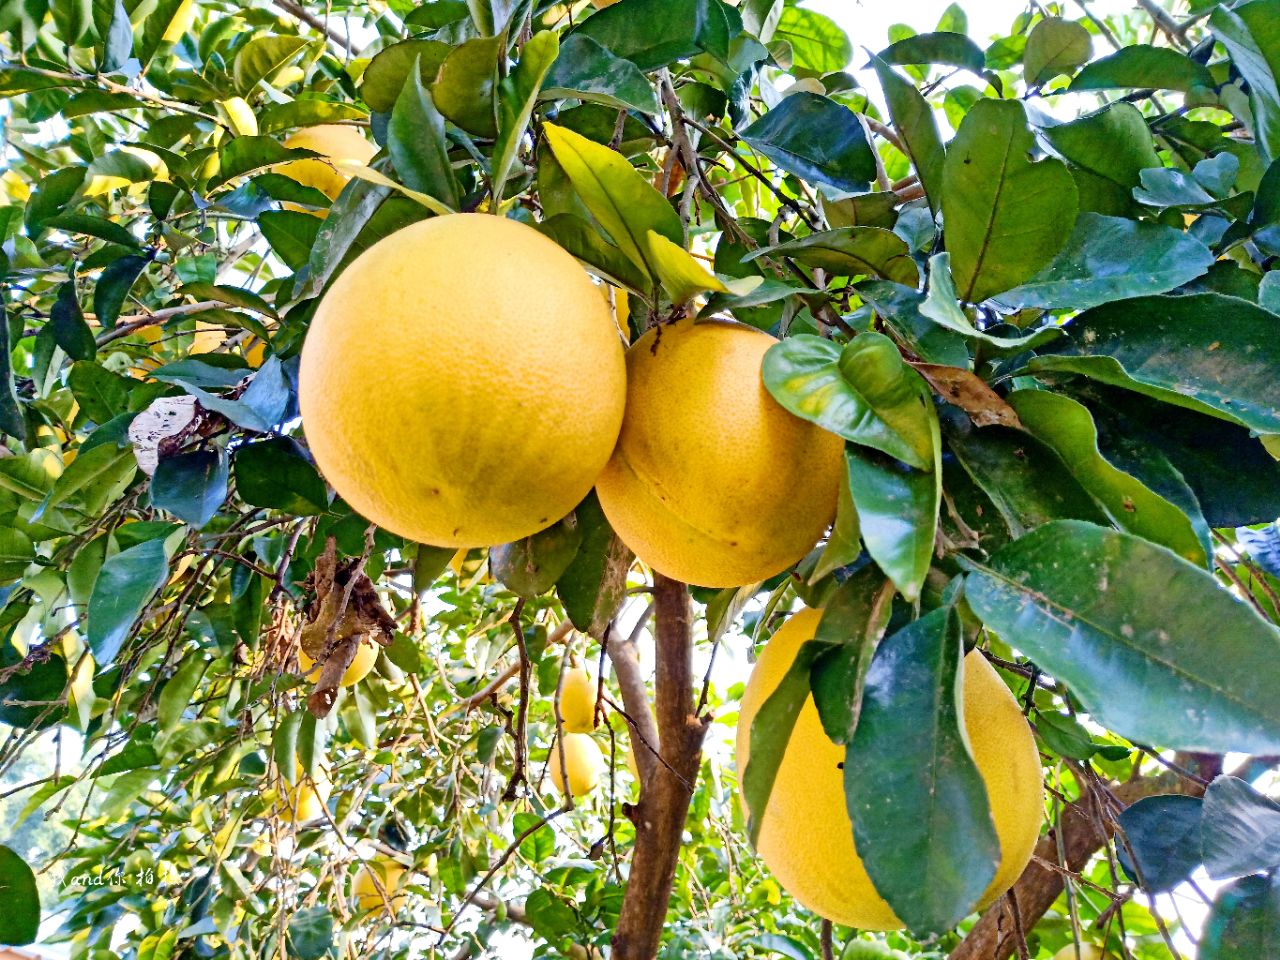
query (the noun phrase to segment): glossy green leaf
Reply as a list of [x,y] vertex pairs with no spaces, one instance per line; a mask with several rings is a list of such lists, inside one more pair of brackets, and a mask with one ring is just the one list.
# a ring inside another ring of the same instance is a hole
[[237,494],[252,505],[283,510],[302,515],[321,513],[328,509],[328,498],[325,486],[315,468],[296,442],[288,438],[273,438],[241,446],[234,452],[232,462]]
[[528,127],[535,104],[545,79],[557,57],[559,46],[557,35],[549,30],[535,34],[523,47],[519,63],[500,83],[497,97],[498,131],[490,173],[492,185],[491,192],[496,201],[502,199],[504,186]]
[[1280,158],[1280,51],[1280,6],[1273,0],[1254,0],[1235,9],[1217,7],[1208,21],[1215,37],[1226,49],[1235,68],[1249,85],[1252,127],[1264,157],[1271,159]]
[[165,684],[159,695],[157,702],[157,723],[161,732],[173,731],[181,721],[183,714],[191,705],[197,687],[208,666],[203,657],[192,655],[187,657]]
[[588,221],[569,213],[559,213],[533,225],[541,232],[548,236],[586,265],[596,274],[618,285],[647,296],[651,285],[643,272]]
[[1062,124],[1043,128],[1042,133],[1057,153],[1070,162],[1127,189],[1139,185],[1141,170],[1161,165],[1147,121],[1135,105],[1125,102],[1114,102],[1096,112]]
[[1201,833],[1203,801],[1197,797],[1174,795],[1158,795],[1141,799],[1121,812],[1118,818],[1124,840],[1117,844],[1118,857],[1126,872],[1148,892],[1168,892],[1189,878],[1201,863]]
[[935,423],[928,390],[921,378],[905,364],[890,338],[870,331],[855,338],[842,348],[824,338],[801,334],[791,336],[769,348],[762,366],[762,380],[773,397],[787,410],[853,442],[874,448],[917,468],[929,469],[933,463]]
[[1216,258],[1206,245],[1188,233],[1160,224],[1082,212],[1070,238],[1055,259],[1027,282],[996,297],[1001,304],[1016,308],[1034,307],[1083,310],[1112,301],[1163,293],[1189,282],[1209,270]]
[[51,309],[49,322],[55,342],[72,360],[91,360],[96,352],[96,344],[79,304],[74,281],[67,281],[61,285],[58,295]]
[[300,960],[320,960],[330,952],[334,938],[334,918],[328,907],[322,904],[301,908],[288,919],[288,954]]
[[805,180],[850,193],[865,190],[876,175],[875,157],[862,124],[851,110],[829,98],[802,91],[786,97],[775,107],[742,131],[742,139],[781,168]]
[[892,231],[877,227],[855,226],[817,232],[801,238],[759,248],[743,258],[743,262],[750,262],[760,257],[786,257],[800,263],[821,268],[836,276],[874,276],[913,287],[918,283],[919,273],[905,241]]
[[940,209],[943,186],[945,151],[933,109],[916,87],[893,70],[880,58],[874,57],[872,61],[887,103],[894,126],[913,165],[932,211],[936,215]]
[[1253,876],[1244,878],[1220,891],[1215,900],[1199,944],[1198,960],[1247,960],[1276,955],[1280,950],[1280,873],[1271,877]]
[[392,111],[415,64],[419,67],[419,80],[424,86],[434,81],[441,65],[452,49],[448,44],[437,40],[423,39],[410,39],[389,46],[377,53],[369,63],[361,77],[360,94],[371,109],[383,113]]
[[810,577],[810,583],[815,583],[838,568],[851,564],[858,559],[862,552],[860,528],[856,509],[853,503],[847,479],[841,484],[838,497],[836,517],[826,543]]
[[[846,459],[851,496],[857,511],[863,540],[870,555],[908,601],[913,601],[918,597],[932,559],[941,495],[941,469],[935,464],[924,470],[911,467],[874,450],[848,443],[846,447]],[[935,417],[933,429],[937,430]]]
[[1089,64],[1074,79],[1070,88],[1072,92],[1121,88],[1152,88],[1188,92],[1194,87],[1213,87],[1213,79],[1207,68],[1183,54],[1169,47],[1159,47],[1146,44],[1132,44]]
[[568,36],[588,37],[607,49],[616,57],[633,62],[642,71],[649,72],[705,50],[725,50],[728,40],[725,18],[713,0],[625,0],[591,15]]
[[787,5],[782,12],[774,33],[774,41],[785,41],[790,46],[795,67],[821,74],[845,69],[853,58],[853,48],[845,31],[831,18],[814,10]]
[[673,304],[685,304],[696,295],[709,291],[724,293],[728,292],[723,283],[703,266],[700,261],[682,247],[650,229],[646,237],[648,260],[652,265],[663,288]]
[[156,591],[163,586],[168,577],[168,553],[163,540],[154,539],[142,542],[107,559],[98,573],[88,607],[88,626],[86,641],[99,667],[108,667],[114,662],[134,623]]
[[1207,752],[1272,752],[1280,745],[1280,707],[1267,695],[1280,647],[1280,634],[1251,608],[1222,588],[1210,573],[1147,541],[1080,521],[1062,520],[1044,524],[998,552],[987,565],[975,565],[965,588],[969,604],[986,625],[1062,682],[1098,722],[1128,738],[1172,748]]
[[1068,325],[1069,338],[1059,341],[1053,354],[1031,360],[1029,367],[1036,372],[1059,371],[1077,373],[1107,384],[1142,393],[1162,401],[1237,422],[1261,433],[1280,433],[1280,382],[1274,375],[1280,364],[1280,339],[1274,336],[1276,316],[1246,301],[1216,293],[1187,296],[1155,296],[1112,302],[1084,312]]
[[9,336],[8,323],[0,323],[0,430],[21,440],[25,439],[26,431],[16,392]]
[[197,528],[205,526],[213,517],[226,499],[228,487],[228,472],[227,461],[221,449],[186,453],[160,458],[151,481],[152,502],[159,508],[166,510]]
[[810,672],[810,684],[816,708],[827,736],[836,744],[846,745],[851,741],[858,723],[866,676],[875,650],[888,624],[892,609],[893,585],[874,564],[868,564],[839,586],[826,602],[813,640],[829,646],[816,657]]
[[1192,563],[1205,567],[1210,553],[1187,515],[1176,506],[1106,459],[1099,450],[1096,427],[1087,408],[1069,397],[1041,390],[1019,390],[1009,395],[1008,400],[1027,429],[1056,452],[1072,474],[1100,505],[1115,526],[1165,546]]
[[985,56],[981,48],[968,37],[960,33],[948,32],[935,32],[914,35],[895,42],[879,53],[878,57],[885,63],[895,65],[920,64],[939,64],[958,67],[980,75],[985,68]]
[[78,213],[62,213],[42,221],[45,228],[54,228],[68,232],[93,236],[108,242],[135,248],[139,246],[138,240],[123,225],[101,217]]
[[952,607],[934,611],[882,641],[868,672],[857,729],[845,755],[844,784],[857,850],[876,889],[907,927],[916,934],[946,932],[968,914],[994,876],[1001,853],[984,783],[968,747],[961,711],[963,643],[959,620]]
[[626,256],[640,269],[656,279],[658,272],[649,255],[647,233],[652,230],[678,246],[683,246],[684,231],[678,215],[665,198],[621,155],[570,130],[546,123],[543,129],[553,152],[588,209]]
[[1028,85],[1039,86],[1062,74],[1070,74],[1089,59],[1092,49],[1090,33],[1080,23],[1056,17],[1047,17],[1037,23],[1028,36],[1023,58],[1024,66],[1024,76]]
[[573,515],[531,536],[515,542],[490,548],[489,553],[490,568],[493,574],[504,586],[523,597],[532,597],[547,592],[564,573],[577,554],[583,536]]
[[950,331],[979,340],[1000,352],[1018,353],[1037,348],[1062,337],[1062,331],[1055,327],[1044,327],[1032,333],[1017,337],[997,336],[978,329],[969,318],[959,304],[952,273],[950,252],[935,254],[930,260],[930,268],[926,296],[917,308],[919,315]]
[[635,64],[616,55],[585,33],[578,32],[570,35],[560,46],[558,56],[545,80],[540,96],[544,99],[573,97],[622,109],[631,109],[654,115],[661,109],[653,86]]
[[593,491],[574,511],[581,538],[580,546],[576,555],[556,582],[556,593],[577,630],[600,639],[625,600],[627,571],[635,557],[612,530]]
[[1280,803],[1260,793],[1242,779],[1224,775],[1215,779],[1205,792],[1203,811],[1203,850],[1205,867],[1210,877],[1216,880],[1229,879],[1272,870],[1280,865]]
[[1053,259],[1067,240],[1077,214],[1077,187],[1065,165],[1056,159],[1028,160],[1035,141],[1027,127],[1025,110],[1020,102],[985,99],[975,104],[965,117],[954,141],[949,145],[944,166],[942,211],[946,244],[961,300],[978,302],[1023,283]]
[[101,273],[94,290],[93,303],[97,321],[104,328],[110,328],[115,324],[127,297],[134,284],[146,268],[149,262],[147,258],[142,256],[128,255],[112,261]]
[[0,526],[0,583],[7,583],[19,578],[27,567],[35,558],[35,549],[30,537],[18,529]]
[[242,95],[250,93],[261,81],[268,80],[275,72],[298,56],[303,50],[310,46],[310,41],[297,36],[259,36],[251,39],[238,50],[232,65],[232,74],[237,92]]
[[259,215],[258,222],[264,238],[278,257],[292,270],[297,270],[307,265],[323,222],[320,218],[304,212],[282,210],[264,212]]
[[411,67],[402,89],[393,107],[387,130],[387,149],[399,177],[409,188],[429,194],[454,210],[460,206],[457,183],[449,160],[444,119],[436,108],[430,93],[421,81],[420,70]]
[[57,704],[67,687],[68,673],[67,663],[62,656],[54,654],[21,670],[15,669],[24,659],[7,640],[0,642],[0,669],[9,673],[0,685],[0,723],[22,729],[43,729],[61,721],[66,710]]
[[491,36],[469,40],[454,48],[444,59],[432,89],[432,95],[437,109],[447,118],[469,133],[488,138],[496,137],[498,130],[496,118],[496,96],[498,81],[498,59],[506,55],[504,38]]
[[14,850],[0,844],[0,895],[6,907],[0,913],[0,943],[17,946],[33,943],[37,938],[41,915],[40,900],[34,873],[24,860]]

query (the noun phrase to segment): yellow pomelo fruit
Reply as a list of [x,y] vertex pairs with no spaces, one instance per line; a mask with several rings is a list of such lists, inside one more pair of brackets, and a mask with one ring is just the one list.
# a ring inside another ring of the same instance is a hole
[[[350,687],[361,681],[372,669],[378,657],[378,651],[374,642],[360,641],[355,656],[345,672],[340,683],[341,687]],[[298,656],[300,672],[313,682],[319,678],[321,668],[299,647]]]
[[[794,898],[823,918],[866,930],[893,930],[903,925],[876,891],[856,852],[843,789],[844,750],[826,737],[811,696],[798,716],[761,824],[758,851],[778,881]],[[976,907],[982,908],[1003,894],[1015,882],[1031,858],[1043,817],[1043,790],[1040,763],[1032,734],[1015,698],[983,656],[975,650],[964,660],[963,715],[973,757],[985,782],[1002,854],[996,875]],[[793,616],[770,640],[753,671],[742,699],[736,746],[739,776],[748,763],[750,724],[757,711],[786,674],[802,644],[813,637],[822,611],[807,609]]]
[[583,667],[574,667],[566,669],[560,692],[559,706],[561,719],[564,730],[570,733],[586,733],[594,728],[597,685]]
[[1075,944],[1068,944],[1055,954],[1053,960],[1106,960],[1104,952],[1093,944],[1080,944],[1078,958]]
[[251,368],[256,369],[260,367],[266,358],[267,342],[252,336],[242,347],[241,352]]
[[315,311],[301,356],[300,403],[307,440],[324,476],[356,511],[396,534],[438,546],[493,546],[527,537],[567,515],[589,491],[614,448],[625,402],[625,362],[614,321],[589,276],[569,254],[530,226],[491,215],[457,214],[420,221],[386,238],[359,256],[338,278]]
[[227,336],[226,326],[222,324],[210,323],[196,320],[190,351],[191,354],[210,353],[215,352],[224,342]]
[[566,733],[563,739],[564,767],[561,766],[560,747],[557,743],[551,747],[548,763],[548,776],[557,792],[564,793],[566,782],[565,773],[567,769],[567,785],[574,797],[582,797],[597,788],[604,764],[600,748],[587,733]]
[[275,815],[285,822],[304,823],[321,817],[331,791],[331,783],[323,771],[314,778],[305,775],[299,763],[293,785],[284,784],[282,779],[280,792],[282,796],[274,811]]
[[[376,146],[367,140],[357,127],[334,124],[324,124],[300,129],[283,141],[285,147],[311,150],[332,161],[352,161],[367,165],[377,151]],[[302,184],[319,190],[332,200],[340,194],[350,177],[336,168],[333,163],[316,157],[285,163],[275,168],[275,172],[281,173]]]
[[355,875],[352,886],[352,892],[359,912],[381,911],[385,909],[394,912],[404,908],[408,900],[408,893],[398,890],[406,870],[401,864],[388,860],[377,860],[362,866]]
[[766,333],[736,322],[683,320],[647,331],[627,352],[627,409],[617,447],[596,485],[601,505],[620,538],[651,568],[674,579],[709,587],[739,586],[767,579],[804,557],[834,517],[843,470],[842,439],[785,411],[768,393],[761,379],[761,358],[777,340]]

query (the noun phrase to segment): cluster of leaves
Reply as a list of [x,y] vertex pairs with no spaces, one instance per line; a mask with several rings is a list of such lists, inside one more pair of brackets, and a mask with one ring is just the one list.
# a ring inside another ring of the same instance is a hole
[[[950,947],[999,855],[983,788],[955,722],[954,677],[963,643],[980,643],[1008,667],[1065,797],[1138,773],[1148,754],[1280,753],[1276,682],[1280,504],[1280,337],[1280,40],[1278,0],[1196,5],[1187,23],[1165,14],[1153,43],[1129,20],[1074,19],[1038,3],[985,48],[970,39],[959,7],[927,34],[899,28],[869,63],[881,96],[867,96],[839,26],[790,0],[625,0],[604,9],[528,0],[252,7],[191,0],[23,0],[0,5],[10,158],[0,225],[6,322],[0,326],[0,772],[33,747],[56,754],[50,775],[27,784],[18,817],[67,816],[75,838],[52,868],[66,887],[61,933],[78,956],[232,956],[478,951],[496,931],[520,930],[544,952],[587,957],[610,941],[634,831],[618,809],[629,793],[622,720],[608,710],[609,789],[564,815],[535,785],[558,726],[553,705],[568,620],[598,643],[645,579],[593,504],[526,542],[457,556],[373,529],[332,496],[310,460],[296,412],[297,354],[319,295],[354,256],[397,228],[451,210],[483,210],[531,221],[604,280],[631,335],[675,315],[730,316],[779,335],[762,375],[779,403],[845,438],[848,479],[831,537],[790,575],[733,591],[696,590],[708,647],[747,628],[760,639],[797,600],[827,609],[817,636],[757,723],[744,790],[751,811],[762,810],[798,707],[812,692],[830,737],[849,751],[851,814],[875,886],[917,934],[945,934],[928,950],[903,935],[892,943],[926,957]],[[1229,779],[1199,802],[1161,798],[1130,809],[1121,860],[1147,891],[1170,889],[1202,861],[1214,877],[1244,877],[1221,894],[1200,951],[1209,960],[1259,956],[1280,918],[1272,806]],[[670,954],[819,956],[818,930],[751,858],[729,775],[712,747],[696,787],[666,935]],[[361,560],[400,628],[371,678],[344,692],[327,719],[308,714],[292,651],[310,572],[331,539],[343,557]],[[1151,960],[1167,955],[1159,924],[1133,903],[1087,895],[1130,883],[1105,856],[1088,871],[1076,898],[1029,934],[1043,956],[1080,935]],[[321,122],[367,126],[380,150],[334,200],[278,171],[312,152],[282,145],[288,131]],[[412,908],[397,917],[356,915],[346,894],[352,863],[376,855],[413,863]],[[30,942],[41,914],[29,863],[0,847],[0,942]],[[277,814],[291,783],[323,772],[335,785],[325,817],[295,826]],[[484,693],[519,655],[532,677]],[[947,825],[923,814],[935,794],[953,798]],[[890,805],[857,793],[897,775]]]

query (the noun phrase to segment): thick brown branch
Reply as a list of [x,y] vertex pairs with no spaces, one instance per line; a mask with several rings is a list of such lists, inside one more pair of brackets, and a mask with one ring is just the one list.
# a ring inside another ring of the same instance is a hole
[[678,860],[685,820],[700,766],[706,723],[694,713],[692,655],[691,606],[686,585],[655,574],[654,600],[656,647],[656,716],[663,763],[655,765],[642,780],[640,801],[629,813],[637,830],[627,888],[613,942],[612,960],[652,960],[657,956]]
[[[1061,830],[1063,868],[1077,874],[1110,838],[1114,826],[1100,822],[1094,801],[1084,796],[1064,808],[1057,828],[1040,840],[1032,861],[1011,891],[1012,895],[1003,897],[990,908],[949,956],[949,960],[1008,960],[1018,949],[1020,931],[1030,931],[1064,891],[1064,875],[1046,863],[1056,866],[1059,859],[1059,842],[1056,831]],[[1128,781],[1115,787],[1111,792],[1120,805],[1127,806],[1144,797],[1162,793],[1201,794],[1204,786],[1169,774]]]

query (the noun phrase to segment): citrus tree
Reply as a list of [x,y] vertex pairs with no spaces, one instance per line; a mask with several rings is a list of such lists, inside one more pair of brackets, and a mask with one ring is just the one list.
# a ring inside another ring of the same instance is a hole
[[[5,0],[0,6],[6,163],[0,212],[0,831],[0,942],[62,941],[75,957],[689,957],[1170,958],[1258,960],[1280,951],[1280,809],[1266,794],[1280,750],[1280,269],[1280,0],[1174,5],[1103,19],[1083,4],[1031,3],[999,38],[973,37],[958,5],[933,30],[848,39],[834,20],[790,0],[427,0],[225,3],[220,0]],[[1202,896],[1203,924],[1182,925],[1167,892]]]

